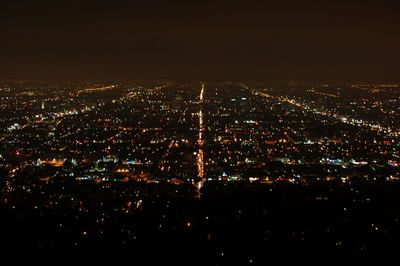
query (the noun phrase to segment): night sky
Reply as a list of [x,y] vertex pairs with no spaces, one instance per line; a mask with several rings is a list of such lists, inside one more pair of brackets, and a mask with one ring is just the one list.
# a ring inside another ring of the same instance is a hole
[[209,80],[245,80],[274,81],[297,80],[362,81],[399,81],[400,43],[400,4],[395,1],[250,1],[136,1],[56,1],[41,1],[2,0],[0,6],[0,79],[84,79],[91,78],[123,80],[141,78],[153,78]]

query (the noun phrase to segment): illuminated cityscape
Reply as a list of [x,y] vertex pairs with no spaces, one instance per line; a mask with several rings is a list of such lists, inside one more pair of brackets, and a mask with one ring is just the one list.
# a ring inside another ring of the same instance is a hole
[[400,253],[400,1],[338,1],[290,0],[278,1],[214,0],[190,1],[14,0],[0,3],[0,253],[10,257],[12,264],[24,259],[40,265],[49,260],[53,263],[84,263],[86,255],[91,266],[109,259],[111,264],[208,266],[255,265],[392,265]]
[[140,81],[128,83],[68,82],[53,83],[21,81],[1,83],[1,141],[0,152],[2,212],[7,213],[8,244],[27,247],[88,247],[162,245],[203,250],[205,262],[229,263],[236,260],[246,262],[291,261],[279,251],[284,245],[301,259],[308,248],[317,249],[316,259],[333,251],[341,256],[348,253],[367,258],[371,249],[377,248],[389,254],[396,245],[390,244],[398,233],[400,218],[397,204],[400,181],[399,159],[400,84],[321,84],[293,83],[269,85],[261,83],[205,82],[180,83],[168,81]]

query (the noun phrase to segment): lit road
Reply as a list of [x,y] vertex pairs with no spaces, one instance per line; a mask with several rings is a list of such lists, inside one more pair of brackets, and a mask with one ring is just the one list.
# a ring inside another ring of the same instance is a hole
[[196,158],[197,162],[198,178],[200,180],[193,182],[196,187],[197,191],[200,197],[200,190],[205,180],[204,154],[203,145],[204,145],[203,134],[204,130],[203,117],[202,105],[201,105],[204,101],[205,84],[203,82],[200,94],[200,109],[198,114],[199,118],[199,132],[198,139],[197,141],[199,146],[199,150]]

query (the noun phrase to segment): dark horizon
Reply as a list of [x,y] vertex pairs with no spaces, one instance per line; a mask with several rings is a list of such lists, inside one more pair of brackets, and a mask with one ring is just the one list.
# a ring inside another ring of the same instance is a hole
[[183,3],[176,1],[165,3],[154,1],[126,3],[118,0],[108,4],[103,1],[60,1],[54,2],[43,0],[33,2],[27,1],[8,1],[1,4],[1,12],[0,79],[47,79],[51,80],[86,79],[122,80],[142,79],[263,81],[286,81],[290,80],[307,81],[344,81],[399,82],[400,36],[399,4],[388,1],[349,1],[345,2],[285,1],[273,4],[243,1],[221,1],[217,3],[202,1]]

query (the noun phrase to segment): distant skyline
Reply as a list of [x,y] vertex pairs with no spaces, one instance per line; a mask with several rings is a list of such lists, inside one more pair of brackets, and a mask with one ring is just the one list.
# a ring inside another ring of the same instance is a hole
[[272,81],[303,80],[399,82],[400,42],[400,4],[392,1],[281,1],[274,3],[251,1],[189,1],[182,3],[175,1],[57,1],[42,0],[33,1],[3,1],[0,5],[0,79],[105,79],[126,80],[140,78],[146,79],[243,80]]

